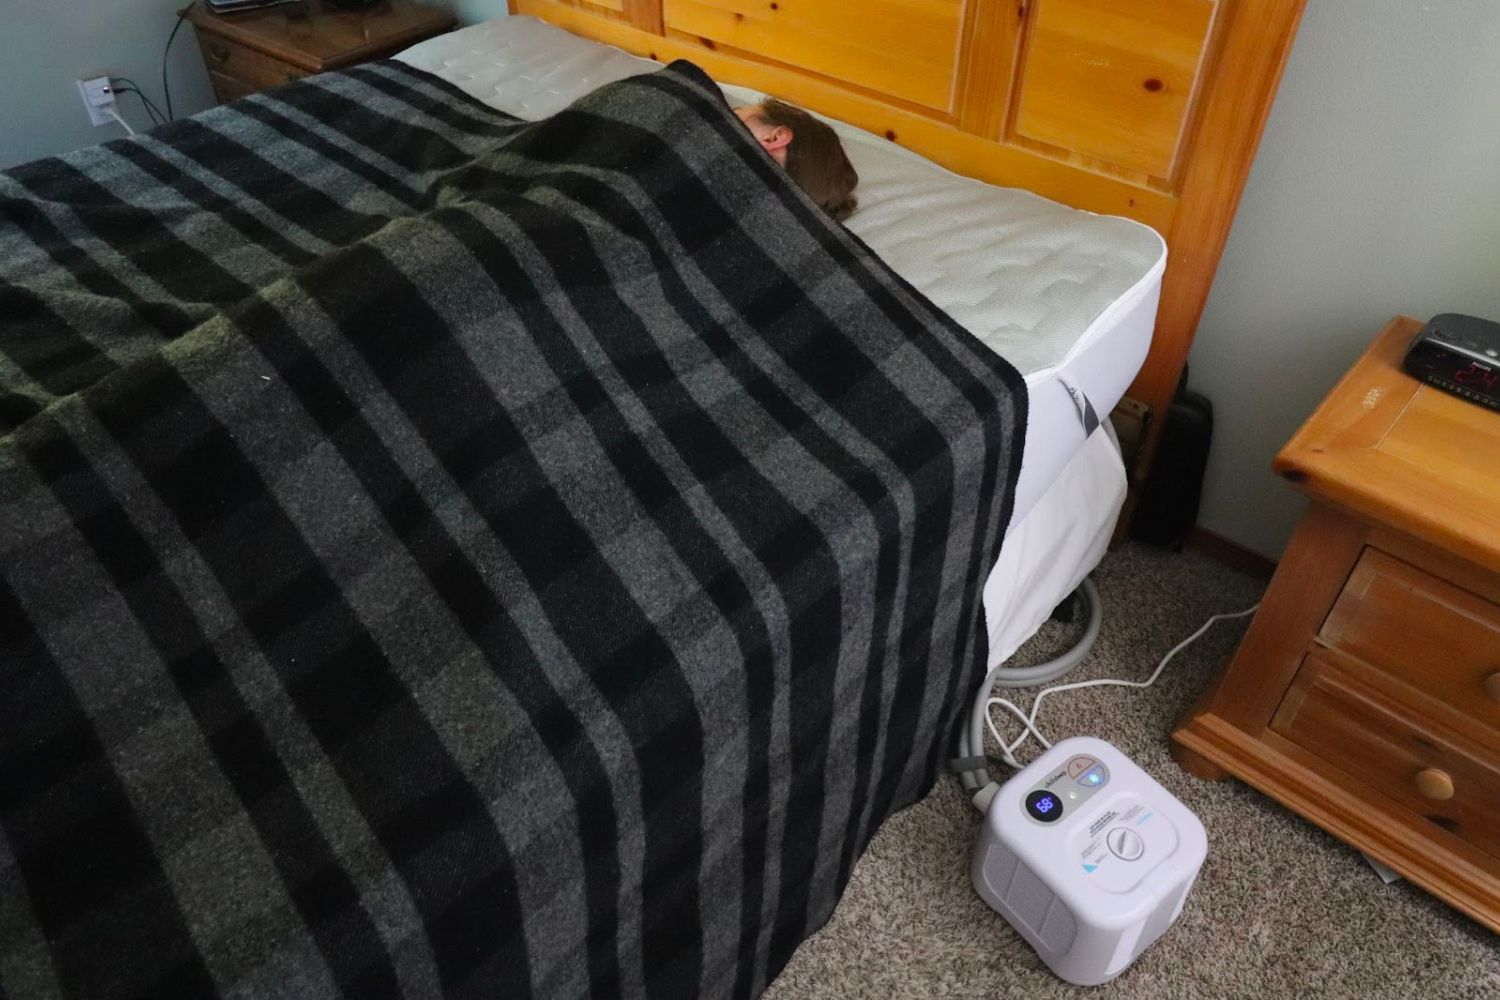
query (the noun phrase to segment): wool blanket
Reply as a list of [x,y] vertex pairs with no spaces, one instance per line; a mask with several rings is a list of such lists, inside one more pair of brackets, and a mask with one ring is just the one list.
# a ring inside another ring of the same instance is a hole
[[712,997],[756,995],[831,912],[857,858],[882,820],[929,789],[984,662],[981,591],[1008,522],[1027,412],[1023,380],[812,204],[750,137],[709,79],[688,63],[610,85],[536,124],[505,117],[422,72],[389,61],[312,78],[157,130],[0,174],[0,993],[13,997]]

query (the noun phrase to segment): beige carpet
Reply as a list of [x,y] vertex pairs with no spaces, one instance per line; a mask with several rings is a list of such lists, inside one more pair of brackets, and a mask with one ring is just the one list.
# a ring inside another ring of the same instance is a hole
[[[893,818],[877,834],[828,926],[803,944],[766,996],[774,1000],[1019,997],[1180,998],[1500,998],[1500,938],[1404,882],[1385,886],[1355,851],[1238,782],[1199,782],[1178,769],[1168,756],[1168,733],[1207,680],[1231,656],[1248,619],[1221,623],[1175,659],[1155,687],[1142,691],[1108,687],[1056,695],[1045,704],[1038,726],[1051,738],[1090,733],[1113,742],[1200,815],[1209,833],[1209,856],[1178,923],[1115,982],[1089,991],[1055,979],[1020,937],[974,894],[967,875],[979,817],[947,777],[925,800]],[[1260,597],[1261,585],[1193,552],[1174,554],[1131,544],[1107,557],[1095,576],[1104,600],[1104,623],[1096,650],[1069,679],[1102,676],[1145,678],[1163,654],[1215,612],[1244,609]],[[1037,662],[1068,635],[1051,624],[1019,653],[1017,662]]]

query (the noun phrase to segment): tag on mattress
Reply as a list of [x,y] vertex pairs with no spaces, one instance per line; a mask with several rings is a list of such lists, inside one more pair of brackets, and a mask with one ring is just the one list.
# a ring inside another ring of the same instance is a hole
[[1100,421],[1091,403],[1085,393],[1062,376],[1058,376],[1058,381],[1064,386],[1073,402],[1081,423],[1084,429],[1085,437],[1090,436],[1098,426]]

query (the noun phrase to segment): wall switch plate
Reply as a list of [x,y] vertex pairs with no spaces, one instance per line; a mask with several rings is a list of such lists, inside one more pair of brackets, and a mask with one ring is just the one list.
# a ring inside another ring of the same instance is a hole
[[93,125],[97,126],[115,123],[115,119],[109,112],[116,104],[115,94],[107,76],[77,80],[78,88]]

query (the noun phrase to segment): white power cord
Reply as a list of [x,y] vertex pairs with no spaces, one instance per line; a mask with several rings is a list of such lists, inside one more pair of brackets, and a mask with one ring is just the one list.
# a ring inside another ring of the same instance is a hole
[[[1007,699],[991,697],[986,700],[985,720],[991,734],[1002,749],[1001,758],[1018,769],[1021,765],[1015,759],[1014,752],[1032,735],[1045,747],[1050,748],[1051,744],[1035,725],[1042,701],[1049,695],[1065,691],[1100,686],[1118,686],[1136,688],[1147,688],[1153,685],[1173,658],[1181,651],[1198,639],[1214,624],[1221,620],[1246,617],[1253,614],[1259,607],[1259,602],[1249,608],[1238,612],[1216,614],[1212,616],[1196,631],[1169,651],[1146,680],[1138,681],[1104,678],[1059,685],[1041,691],[1034,700],[1030,713],[1026,713]],[[1007,743],[995,724],[992,711],[995,706],[1005,707],[1024,725],[1023,733],[1012,742]]]
[[124,129],[128,135],[134,137],[136,134],[135,130],[122,118],[115,107],[109,106],[104,109],[105,113],[116,120]]
[[[992,667],[986,675],[968,713],[967,724],[961,728],[957,757],[952,763],[962,785],[982,812],[999,786],[990,774],[984,754],[985,730],[989,708],[984,700],[995,687],[1032,687],[1052,681],[1072,670],[1085,659],[1096,639],[1102,622],[1101,602],[1097,589],[1086,577],[1072,596],[1081,604],[1086,626],[1081,637],[1072,647],[1051,660],[1030,667],[1010,667],[1004,661]],[[1007,765],[1017,768],[1022,767],[1010,754],[1002,749]]]

